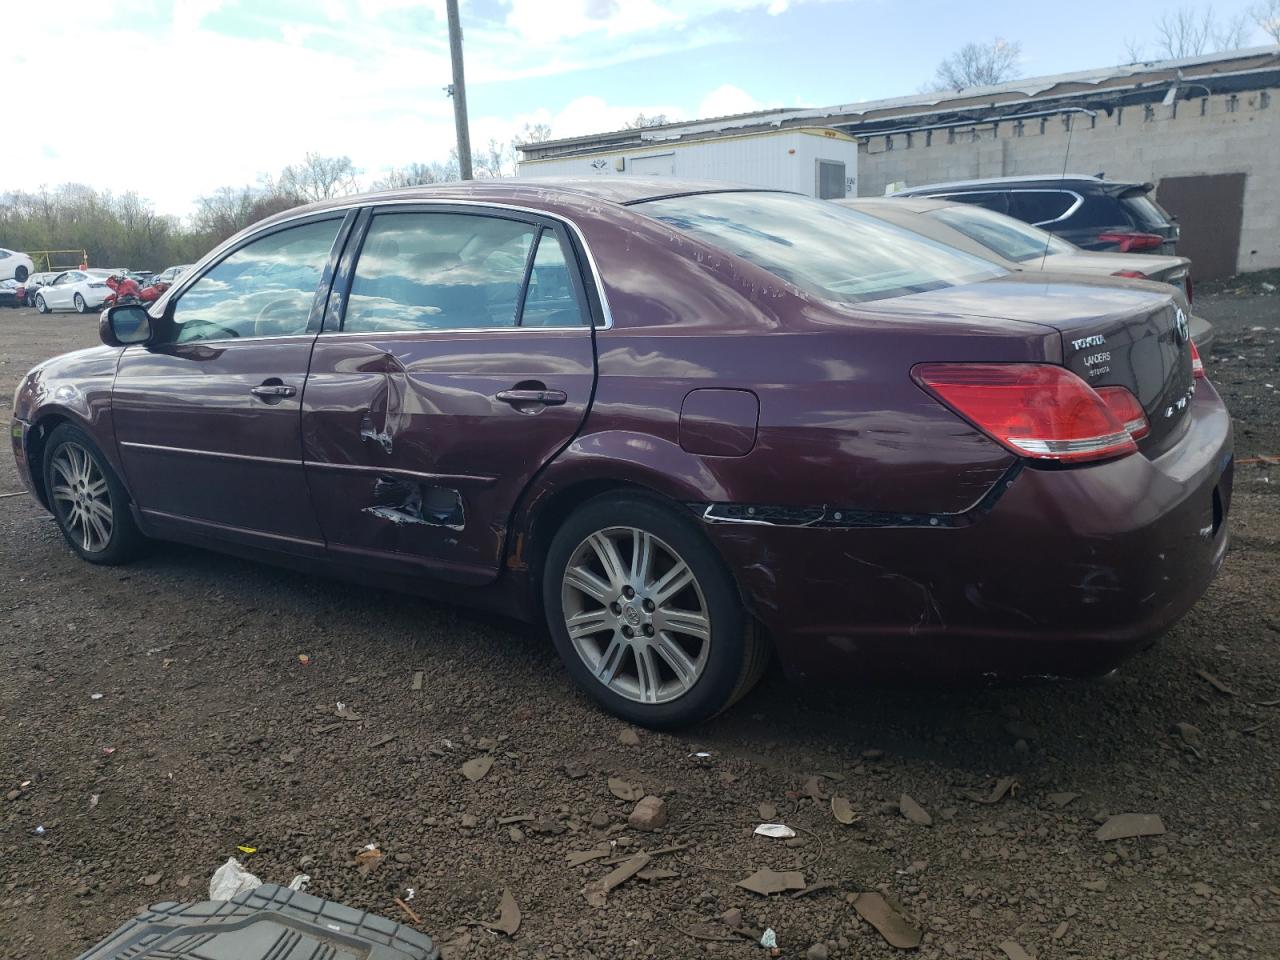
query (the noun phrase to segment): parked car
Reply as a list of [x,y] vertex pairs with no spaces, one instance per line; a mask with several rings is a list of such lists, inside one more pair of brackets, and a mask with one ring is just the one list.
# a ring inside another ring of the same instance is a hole
[[190,264],[185,265],[172,266],[151,277],[152,282],[163,282],[171,284],[175,283],[183,274],[191,268]]
[[[1019,220],[973,205],[932,198],[894,198],[849,199],[833,201],[998,263],[1010,270],[1043,270],[1058,273],[1077,273],[1170,283],[1184,294],[1190,306],[1194,298],[1190,259],[1183,257],[1086,251],[1050,233]],[[1203,318],[1192,314],[1189,320],[1192,338],[1201,350],[1212,340],[1212,326]]]
[[23,283],[33,271],[34,267],[32,259],[24,253],[0,247],[0,280],[13,279]]
[[57,271],[34,273],[30,274],[20,288],[19,297],[21,305],[34,307],[36,294],[41,287],[47,284],[61,274]]
[[1063,176],[1009,177],[938,184],[908,188],[895,193],[894,197],[929,196],[976,205],[1034,224],[1086,250],[1175,255],[1180,230],[1175,220],[1150,197],[1154,184],[1113,181],[1094,176],[1069,175]]
[[18,292],[19,286],[18,281],[11,279],[0,280],[0,307],[15,307],[19,306]]
[[86,313],[101,306],[111,291],[105,280],[115,271],[92,269],[87,270],[70,270],[59,274],[36,292],[34,304],[38,312],[45,313],[60,310],[75,310],[81,313]]
[[1172,287],[1015,272],[845,207],[802,196],[662,178],[621,177],[455,184],[332,200],[279,214],[233,237],[201,261],[152,308],[122,304],[101,315],[102,346],[41,363],[18,385],[10,434],[21,480],[54,516],[71,549],[90,563],[124,563],[151,538],[183,541],[422,593],[545,624],[571,676],[604,706],[630,721],[660,727],[699,721],[729,706],[759,678],[774,651],[791,677],[848,681],[875,676],[1083,675],[1106,670],[1178,621],[1207,588],[1225,552],[1232,485],[1232,422],[1189,341],[1185,299]]

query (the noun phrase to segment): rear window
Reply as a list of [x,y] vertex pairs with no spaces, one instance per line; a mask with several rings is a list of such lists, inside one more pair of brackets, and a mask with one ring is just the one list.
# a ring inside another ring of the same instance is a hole
[[855,302],[887,298],[1004,276],[1006,271],[994,264],[840,205],[786,193],[733,192],[674,197],[644,202],[633,207],[673,227],[757,265],[809,293],[831,300]]
[[1147,195],[1136,194],[1124,196],[1120,199],[1121,206],[1128,212],[1136,227],[1150,231],[1158,232],[1170,226],[1170,216]]
[[1046,231],[1010,217],[1003,216],[981,208],[969,206],[953,206],[932,211],[926,215],[943,222],[1009,260],[1021,262],[1052,254],[1073,252],[1076,247]]

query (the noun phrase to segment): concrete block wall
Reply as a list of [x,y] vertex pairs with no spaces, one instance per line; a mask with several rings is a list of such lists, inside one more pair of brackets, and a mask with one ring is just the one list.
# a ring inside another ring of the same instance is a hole
[[[1280,267],[1280,89],[1181,100],[1173,105],[1129,106],[1091,118],[1081,113],[907,134],[879,135],[864,139],[859,148],[858,195],[882,196],[886,185],[902,180],[909,186],[955,180],[1064,172],[1090,174],[1104,172],[1109,179],[1158,182],[1165,177],[1228,173],[1246,174],[1242,228],[1237,263],[1240,272]],[[1071,125],[1069,155],[1067,123]]]

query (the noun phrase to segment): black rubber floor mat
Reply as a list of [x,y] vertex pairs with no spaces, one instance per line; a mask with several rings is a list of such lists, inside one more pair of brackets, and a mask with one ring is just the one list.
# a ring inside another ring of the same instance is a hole
[[438,960],[439,952],[429,936],[382,917],[276,885],[265,885],[228,901],[185,903],[164,902],[152,905],[93,948],[82,954],[77,960],[311,960],[322,957],[326,960]]

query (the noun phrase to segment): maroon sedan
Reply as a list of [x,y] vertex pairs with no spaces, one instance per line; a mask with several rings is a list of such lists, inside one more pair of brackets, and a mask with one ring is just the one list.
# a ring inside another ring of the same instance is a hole
[[122,563],[150,538],[177,540],[429,594],[546,624],[572,676],[610,710],[639,723],[665,727],[709,717],[749,690],[774,652],[794,678],[1079,675],[1104,671],[1166,630],[1204,593],[1224,554],[1232,472],[1231,422],[1188,337],[1186,300],[1166,285],[1018,274],[855,211],[792,194],[675,181],[604,177],[578,180],[485,182],[348,198],[293,210],[256,225],[209,254],[152,307],[116,306],[100,322],[104,346],[55,358],[32,371],[18,389],[11,435],[20,474],[85,560]]

